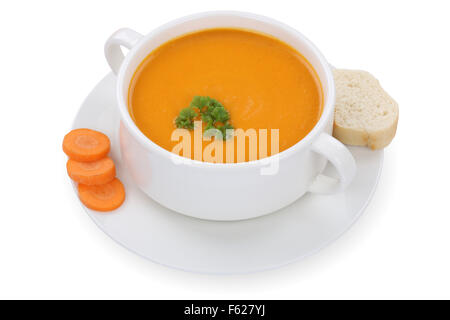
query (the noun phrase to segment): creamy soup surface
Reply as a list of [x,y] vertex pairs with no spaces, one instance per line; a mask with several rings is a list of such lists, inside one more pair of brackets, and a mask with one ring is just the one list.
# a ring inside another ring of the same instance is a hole
[[[171,136],[176,127],[174,121],[182,109],[188,106],[194,96],[209,96],[221,102],[230,113],[230,122],[235,129],[243,129],[268,130],[268,150],[267,155],[257,153],[257,159],[285,150],[298,142],[308,134],[317,123],[322,113],[323,94],[321,85],[317,75],[307,60],[298,52],[286,44],[272,37],[248,31],[235,29],[211,29],[182,36],[164,44],[152,52],[139,66],[131,82],[128,99],[130,115],[140,130],[152,141],[170,152],[180,141],[172,141]],[[278,151],[272,152],[270,145],[270,129],[279,129],[279,144]],[[246,154],[245,158],[238,159],[236,153],[233,162],[255,160]],[[204,149],[212,142],[203,142]],[[247,141],[247,151],[251,141]]]

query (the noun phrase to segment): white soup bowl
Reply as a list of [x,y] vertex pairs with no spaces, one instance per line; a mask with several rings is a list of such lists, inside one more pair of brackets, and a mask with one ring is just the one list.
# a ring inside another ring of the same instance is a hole
[[[202,219],[226,221],[248,219],[271,213],[288,205],[308,192],[323,193],[332,193],[342,191],[349,185],[356,173],[355,161],[346,147],[331,136],[333,126],[335,95],[335,88],[331,68],[323,56],[313,44],[300,33],[286,25],[268,18],[247,13],[233,12],[209,12],[181,18],[160,27],[144,36],[130,29],[120,29],[107,40],[105,47],[106,58],[117,78],[116,94],[120,118],[120,145],[122,158],[136,183],[143,192],[162,205],[183,214]],[[133,121],[128,110],[128,94],[131,80],[140,63],[155,49],[170,40],[185,34],[212,28],[235,28],[251,30],[272,36],[288,44],[302,54],[314,68],[322,84],[324,98],[322,114],[318,122],[309,134],[293,146],[276,155],[261,160],[239,163],[209,163],[183,158],[183,161],[175,161],[177,156],[154,143],[141,132]],[[334,165],[339,176],[338,180],[320,175],[328,160]],[[276,168],[275,173],[264,174],[265,168]],[[125,58],[120,46],[130,49]]]

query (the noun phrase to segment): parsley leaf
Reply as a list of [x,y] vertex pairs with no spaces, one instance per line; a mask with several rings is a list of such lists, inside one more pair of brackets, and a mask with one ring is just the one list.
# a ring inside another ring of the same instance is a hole
[[224,140],[228,139],[231,136],[225,131],[234,129],[232,125],[229,122],[230,118],[230,114],[220,102],[215,99],[205,96],[194,96],[189,106],[181,110],[179,115],[174,122],[178,128],[194,129],[194,121],[197,116],[200,115],[202,121],[206,123],[205,131],[212,129],[218,129],[222,134]]
[[179,116],[176,118],[175,123],[178,128],[194,129],[194,121],[197,116],[197,112],[192,108],[188,107],[181,110]]
[[225,140],[231,137],[231,136],[229,131],[227,133],[227,130],[233,130],[234,129],[233,126],[230,125],[232,124],[226,123],[222,125],[217,127],[217,129],[221,131],[224,140]]

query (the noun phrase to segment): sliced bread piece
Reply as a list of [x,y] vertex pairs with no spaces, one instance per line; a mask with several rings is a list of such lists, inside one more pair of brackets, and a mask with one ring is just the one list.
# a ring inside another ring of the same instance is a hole
[[386,147],[392,140],[395,136],[399,114],[398,104],[383,90],[376,78],[366,71],[352,70],[336,69],[333,71],[336,88],[336,98],[334,127],[333,136],[345,144],[360,146],[367,146],[372,149],[380,149]]

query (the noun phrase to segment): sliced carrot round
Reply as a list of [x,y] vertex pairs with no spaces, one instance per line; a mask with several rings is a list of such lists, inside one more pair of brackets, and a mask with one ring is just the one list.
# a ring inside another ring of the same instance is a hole
[[116,171],[114,163],[112,159],[108,157],[95,161],[91,162],[81,162],[71,159],[68,160],[67,165],[67,172],[71,179],[79,183],[87,185],[98,185],[105,184],[112,181],[116,175]]
[[93,210],[105,212],[114,210],[121,206],[125,199],[125,190],[123,185],[119,179],[115,178],[114,180],[108,183],[101,185],[90,186],[82,184],[79,184],[78,187],[79,197],[82,203],[87,207]]
[[75,129],[70,132],[64,137],[63,146],[63,151],[73,160],[84,162],[89,162],[98,160],[106,156],[110,150],[110,141],[108,137],[102,133],[91,129]]

